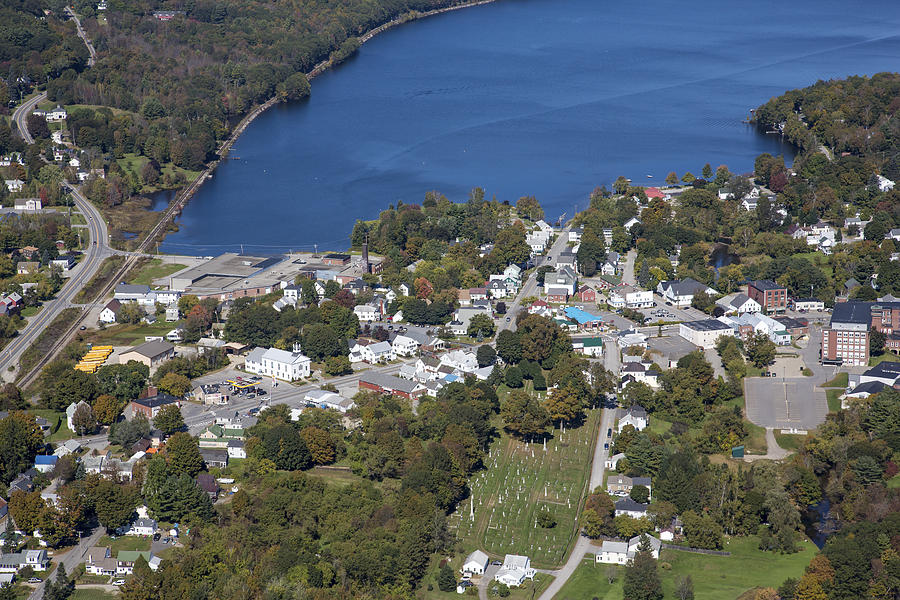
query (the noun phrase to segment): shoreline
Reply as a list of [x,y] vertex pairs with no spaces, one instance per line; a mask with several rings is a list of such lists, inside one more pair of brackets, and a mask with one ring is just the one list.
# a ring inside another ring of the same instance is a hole
[[[176,216],[180,215],[187,203],[200,188],[206,180],[210,178],[219,165],[228,155],[231,148],[240,136],[255,119],[274,105],[281,103],[279,97],[275,96],[255,107],[240,120],[226,140],[221,143],[217,152],[218,157],[207,165],[195,179],[179,190],[164,212],[162,216],[138,247],[139,251],[155,241],[161,242],[168,232],[169,222],[173,223]],[[358,38],[360,46],[382,33],[395,27],[429,17],[462,9],[480,6],[492,3],[497,0],[478,0],[414,14],[412,18],[406,13],[366,32]],[[306,76],[310,82],[333,66],[331,56],[315,65]]]

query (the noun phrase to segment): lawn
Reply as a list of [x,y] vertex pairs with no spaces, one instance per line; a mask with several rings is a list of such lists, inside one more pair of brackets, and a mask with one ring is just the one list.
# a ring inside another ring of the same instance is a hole
[[113,540],[110,536],[102,536],[96,545],[102,547],[109,546],[111,550],[111,555],[115,557],[121,551],[149,551],[151,546],[151,540],[149,537],[135,536],[120,536]]
[[774,434],[777,442],[780,447],[786,450],[798,450],[802,445],[806,436],[794,434],[784,434],[780,433],[780,430],[775,430]]
[[885,351],[881,355],[870,357],[869,362],[869,366],[872,367],[877,365],[883,362],[900,362],[900,356],[896,355],[891,352]]
[[51,435],[47,439],[51,442],[55,442],[70,439],[75,436],[68,428],[64,412],[60,412],[49,409],[32,409],[27,412],[49,420]]
[[[137,177],[138,182],[142,180],[141,171],[150,159],[145,156],[140,156],[133,153],[126,153],[123,157],[117,160],[118,165],[125,171],[134,173]],[[160,164],[160,182],[162,182],[163,176],[167,174],[173,179],[179,173],[183,175],[185,182],[193,181],[199,174],[199,171],[192,171],[175,166],[172,162]],[[150,193],[161,190],[167,187],[154,185],[142,187],[141,191],[145,193]]]
[[94,344],[107,344],[117,346],[125,346],[143,343],[146,336],[164,336],[176,327],[177,323],[172,323],[161,320],[154,324],[150,325],[144,323],[138,324],[122,324],[114,325],[103,330],[98,330],[87,336],[87,340]]
[[748,454],[756,454],[763,455],[767,453],[767,443],[765,437],[765,428],[754,424],[745,418],[744,423],[746,429],[749,435],[744,441],[745,451]]
[[165,277],[183,269],[186,268],[186,265],[174,263],[165,263],[160,259],[151,259],[129,278],[129,283],[144,285],[152,285],[153,280]]
[[103,590],[94,588],[76,588],[69,597],[69,600],[116,600],[119,596]]
[[898,474],[889,479],[886,484],[886,487],[890,489],[896,489],[900,488],[900,474]]
[[[473,476],[470,482],[472,494],[449,519],[463,543],[463,555],[480,548],[499,560],[507,553],[528,555],[537,568],[547,568],[563,564],[574,535],[576,514],[585,490],[600,416],[600,410],[590,411],[586,424],[562,434],[558,429],[546,444],[526,444],[504,434],[493,444],[485,461],[487,469]],[[548,509],[558,523],[554,528],[538,528],[535,523],[538,511]]]
[[848,385],[848,380],[849,376],[848,373],[838,373],[833,379],[823,384],[819,387],[828,388],[830,387],[846,389]]
[[27,318],[38,314],[42,310],[43,306],[30,306],[25,308],[20,312],[21,316]]
[[827,403],[829,412],[838,412],[841,408],[841,402],[839,396],[843,393],[842,389],[832,388],[834,389],[827,389],[826,391]]
[[[758,537],[752,536],[744,538],[733,538],[727,542],[724,550],[731,552],[731,556],[723,557],[669,550],[662,550],[660,565],[669,564],[671,569],[659,568],[665,598],[676,598],[676,588],[679,578],[690,575],[693,581],[696,600],[733,600],[746,591],[755,587],[777,587],[788,577],[799,578],[816,551],[812,542],[806,541],[801,545],[802,551],[791,555],[776,554],[757,550]],[[584,600],[595,596],[603,600],[622,600],[623,570],[612,586],[607,583],[606,574],[608,566],[585,561],[578,568],[560,592],[555,596],[555,600]]]

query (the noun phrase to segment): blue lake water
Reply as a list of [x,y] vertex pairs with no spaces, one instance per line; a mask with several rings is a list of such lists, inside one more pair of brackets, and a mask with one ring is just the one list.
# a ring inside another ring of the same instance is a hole
[[457,11],[407,24],[374,38],[344,65],[314,80],[309,101],[276,107],[259,117],[237,141],[231,156],[190,202],[178,222],[181,231],[168,236],[160,249],[173,253],[205,254],[240,249],[260,253],[293,249],[346,248],[356,218],[372,218],[393,202],[416,203],[432,188],[459,202],[477,185],[502,201],[535,194],[551,218],[586,207],[591,190],[624,174],[639,183],[660,183],[669,171],[698,173],[705,163],[728,165],[733,172],[748,172],[760,152],[792,154],[777,136],[765,136],[742,122],[753,108],[784,91],[825,79],[897,69],[900,52],[900,15],[895,0],[871,0],[863,5],[835,0],[762,0],[752,3],[652,0],[632,4],[591,0],[501,0],[489,5]]

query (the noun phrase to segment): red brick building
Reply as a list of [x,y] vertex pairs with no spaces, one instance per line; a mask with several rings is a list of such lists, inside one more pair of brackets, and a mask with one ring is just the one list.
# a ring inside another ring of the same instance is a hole
[[586,285],[582,285],[578,290],[577,294],[581,302],[586,303],[596,303],[596,291],[591,287]]
[[390,375],[375,372],[362,375],[359,382],[359,388],[385,394],[390,394],[411,400],[419,397],[425,393],[425,387],[414,381],[403,379]]
[[760,305],[766,313],[785,311],[787,307],[787,289],[770,280],[751,281],[748,285],[748,296],[760,304]]

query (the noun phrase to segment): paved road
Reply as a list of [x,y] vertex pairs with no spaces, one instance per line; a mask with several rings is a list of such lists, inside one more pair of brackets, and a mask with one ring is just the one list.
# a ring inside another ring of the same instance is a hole
[[76,24],[77,34],[83,41],[89,52],[88,66],[90,67],[94,66],[96,58],[96,52],[91,42],[87,37],[83,29],[79,18],[71,6],[66,6],[65,8],[66,12],[70,15]]
[[41,92],[41,93],[26,101],[16,108],[12,116],[12,119],[25,143],[30,145],[34,143],[34,139],[27,130],[27,118],[39,103],[47,99],[47,92]]
[[622,283],[626,285],[636,285],[636,275],[634,272],[634,268],[636,256],[636,250],[632,249],[625,254],[622,275]]
[[[534,271],[526,280],[521,287],[519,292],[507,308],[507,317],[509,317],[509,321],[501,320],[498,329],[498,335],[501,330],[509,329],[515,331],[516,327],[516,317],[519,311],[523,308],[522,303],[522,299],[530,297],[539,296],[541,288],[538,285]],[[557,256],[566,248],[568,241],[568,235],[571,225],[569,225],[561,230],[553,244],[547,252],[546,257],[543,261],[538,263],[538,266],[551,265],[555,264],[551,257]]]
[[8,367],[17,365],[22,354],[36,339],[44,329],[66,308],[72,305],[72,300],[81,288],[95,273],[103,259],[114,252],[107,245],[108,235],[107,226],[98,210],[74,187],[69,188],[76,205],[87,218],[90,238],[83,260],[75,267],[55,298],[44,303],[44,307],[6,347],[0,355],[0,371],[4,376],[10,374]]
[[[82,538],[77,545],[64,553],[53,556],[53,560],[57,562],[64,562],[67,574],[73,573],[79,564],[83,563],[86,555],[90,548],[96,545],[100,538],[105,534],[105,527],[99,527],[94,530],[90,536]],[[28,597],[28,600],[37,600],[42,598],[46,581],[35,587]],[[46,580],[51,580],[55,579],[55,574],[50,574]]]

